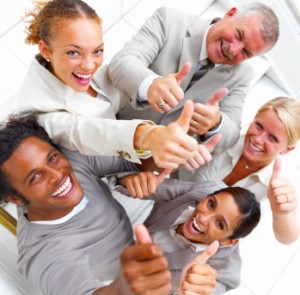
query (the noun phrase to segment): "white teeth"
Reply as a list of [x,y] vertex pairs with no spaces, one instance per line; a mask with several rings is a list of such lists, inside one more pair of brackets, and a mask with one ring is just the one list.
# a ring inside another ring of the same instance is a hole
[[253,144],[250,140],[250,144],[251,148],[255,150],[256,151],[261,152],[263,151],[254,145]]
[[76,73],[72,73],[75,75],[80,78],[87,79],[91,77],[91,74],[84,75]]
[[199,232],[203,234],[204,233],[198,224],[196,220],[196,217],[194,217],[193,222],[192,220],[193,225]]
[[59,197],[57,196],[61,197],[64,196],[71,190],[72,186],[71,180],[69,176],[68,176],[65,182],[50,196],[55,197]]

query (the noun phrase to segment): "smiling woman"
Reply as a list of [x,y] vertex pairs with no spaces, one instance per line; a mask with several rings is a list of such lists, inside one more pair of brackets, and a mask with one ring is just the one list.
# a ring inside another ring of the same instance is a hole
[[131,162],[140,163],[140,158],[144,159],[152,155],[157,165],[166,168],[174,168],[190,157],[197,148],[196,140],[188,135],[184,125],[189,124],[189,114],[183,125],[179,121],[166,127],[162,126],[149,130],[155,125],[152,121],[138,120],[117,121],[115,115],[120,105],[119,93],[113,86],[106,74],[106,68],[102,67],[104,46],[102,36],[101,19],[91,7],[81,0],[37,1],[36,9],[27,14],[27,35],[26,42],[33,45],[38,45],[39,51],[32,62],[18,94],[1,109],[1,119],[6,120],[11,113],[26,115],[35,112],[39,113],[39,121],[55,141],[67,148],[74,150],[78,150],[87,155],[120,155]]
[[255,193],[260,201],[268,196],[273,213],[273,218],[274,232],[277,239],[284,243],[290,243],[296,240],[300,233],[300,226],[297,221],[296,217],[297,203],[296,181],[293,182],[293,171],[291,168],[281,164],[280,160],[275,158],[281,157],[290,152],[295,148],[296,144],[300,137],[300,103],[293,99],[286,97],[278,97],[268,102],[259,109],[253,121],[250,125],[246,132],[234,146],[219,154],[214,157],[211,162],[199,168],[194,175],[194,180],[198,181],[202,181],[206,179],[218,179],[222,181],[227,185],[237,185],[248,189]]

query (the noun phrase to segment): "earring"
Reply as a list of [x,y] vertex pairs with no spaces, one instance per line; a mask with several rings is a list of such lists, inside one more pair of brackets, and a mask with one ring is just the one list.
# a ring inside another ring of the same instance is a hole
[[45,60],[49,63],[50,63],[50,59],[48,58]]

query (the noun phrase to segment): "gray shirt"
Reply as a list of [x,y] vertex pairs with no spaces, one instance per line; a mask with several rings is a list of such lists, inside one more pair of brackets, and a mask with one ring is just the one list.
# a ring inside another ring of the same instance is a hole
[[82,187],[89,202],[83,210],[64,223],[53,225],[36,224],[29,222],[23,213],[18,221],[18,248],[19,252],[18,267],[22,274],[45,294],[54,295],[86,295],[91,294],[98,288],[102,287],[107,280],[113,280],[118,276],[119,268],[119,255],[125,247],[133,243],[133,237],[131,225],[125,211],[113,197],[110,190],[101,179],[104,175],[124,171],[135,170],[134,166],[120,157],[88,157],[75,152],[63,151],[71,162],[77,178]]

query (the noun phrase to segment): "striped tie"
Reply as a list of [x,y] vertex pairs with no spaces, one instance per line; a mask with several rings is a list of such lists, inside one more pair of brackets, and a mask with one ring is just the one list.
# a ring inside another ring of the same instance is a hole
[[196,70],[189,84],[187,89],[189,89],[191,87],[204,75],[212,68],[214,67],[214,63],[212,63],[208,58],[199,62],[196,68]]

